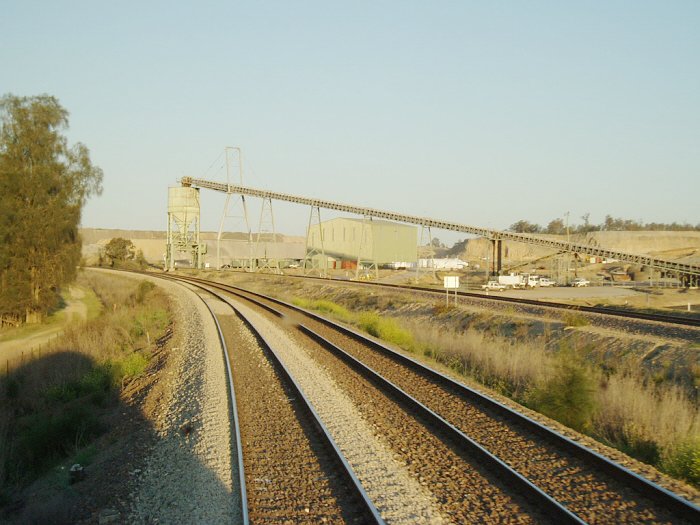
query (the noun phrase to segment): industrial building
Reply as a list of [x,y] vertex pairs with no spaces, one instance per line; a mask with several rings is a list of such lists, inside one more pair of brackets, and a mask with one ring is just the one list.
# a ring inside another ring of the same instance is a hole
[[376,267],[398,261],[416,262],[418,245],[417,227],[383,220],[344,218],[336,218],[310,226],[307,239],[307,258],[313,259],[328,268],[354,269],[358,266]]

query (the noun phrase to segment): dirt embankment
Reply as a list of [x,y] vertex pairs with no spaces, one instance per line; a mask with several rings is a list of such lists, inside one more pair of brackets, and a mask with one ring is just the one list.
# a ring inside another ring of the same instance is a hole
[[[616,231],[601,231],[578,235],[571,235],[571,242],[593,246],[635,254],[645,254],[691,264],[700,264],[700,232],[691,231],[667,232],[643,231],[628,232]],[[510,241],[503,241],[503,258],[510,260],[532,260],[555,253],[549,249]],[[466,260],[482,260],[488,257],[492,257],[492,249],[491,242],[483,238],[468,240],[465,249],[460,256]],[[548,235],[541,236],[566,242],[566,236]]]
[[[84,228],[79,231],[83,241],[82,255],[88,264],[97,264],[100,252],[112,238],[123,238],[131,240],[136,250],[140,250],[148,262],[154,264],[162,264],[164,255],[166,251],[166,231],[152,231]],[[305,238],[296,236],[289,236],[277,234],[274,242],[269,238],[271,234],[262,237],[258,246],[256,233],[253,239],[254,257],[273,257],[295,259],[299,259],[304,256]],[[230,263],[232,259],[246,259],[250,256],[247,233],[231,232],[224,232],[220,245],[220,253],[222,264]],[[201,241],[207,245],[205,261],[214,263],[216,259],[217,232],[201,232]],[[185,261],[188,256],[184,253],[180,255]]]

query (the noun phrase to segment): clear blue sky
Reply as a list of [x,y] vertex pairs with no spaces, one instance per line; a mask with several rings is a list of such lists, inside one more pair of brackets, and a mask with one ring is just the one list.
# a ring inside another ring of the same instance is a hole
[[[0,0],[0,93],[55,95],[70,113],[70,140],[84,142],[105,174],[103,196],[91,199],[83,214],[83,226],[166,229],[167,187],[183,176],[222,178],[221,160],[206,172],[225,146],[240,146],[244,152],[244,183],[254,187],[497,228],[525,219],[543,224],[570,211],[573,224],[587,211],[595,224],[607,215],[649,221],[700,223],[700,1],[505,2],[424,1],[126,2]],[[307,208],[274,204],[278,231],[302,234],[309,216]],[[203,191],[203,229],[216,230],[223,203],[222,196]]]

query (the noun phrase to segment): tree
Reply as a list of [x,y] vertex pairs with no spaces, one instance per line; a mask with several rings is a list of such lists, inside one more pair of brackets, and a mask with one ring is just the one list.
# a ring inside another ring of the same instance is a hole
[[514,232],[521,233],[537,233],[541,231],[541,227],[539,225],[531,223],[525,220],[521,220],[511,225],[509,229]]
[[134,259],[135,255],[135,248],[131,240],[120,238],[112,238],[104,248],[104,256],[110,260],[110,265],[113,266],[115,262],[125,262],[123,261]]
[[554,219],[548,223],[547,227],[545,231],[549,234],[561,235],[566,234],[566,228],[562,219]]
[[101,194],[102,170],[92,165],[87,147],[80,143],[70,148],[63,133],[68,127],[68,113],[55,98],[47,95],[24,97],[5,95],[0,101],[0,324],[19,324],[24,321],[37,321],[57,303],[60,287],[74,279],[80,258],[81,242],[78,233],[82,207],[90,195]]
[[585,214],[581,216],[581,218],[584,222],[583,221],[583,225],[579,226],[578,231],[580,233],[586,233],[597,230],[596,229],[596,227],[590,224],[590,212],[586,212]]

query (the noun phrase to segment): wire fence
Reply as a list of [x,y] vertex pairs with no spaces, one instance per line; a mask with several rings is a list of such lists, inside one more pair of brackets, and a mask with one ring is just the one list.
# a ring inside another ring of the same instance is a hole
[[0,370],[0,377],[8,376],[10,373],[48,354],[58,351],[58,348],[55,344],[56,340],[63,334],[59,333],[51,336],[48,341],[36,347],[21,351],[21,353],[10,358],[5,358],[4,366]]

